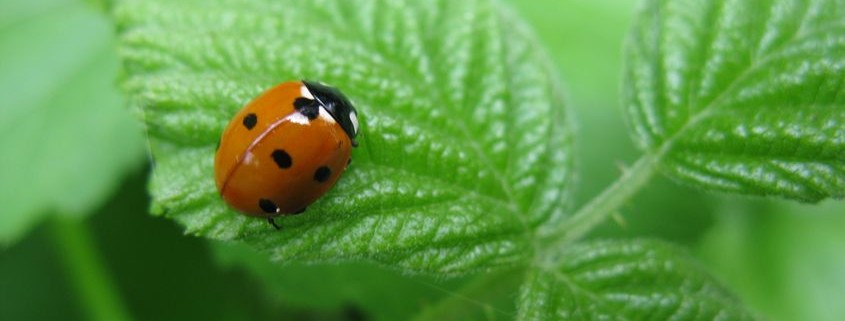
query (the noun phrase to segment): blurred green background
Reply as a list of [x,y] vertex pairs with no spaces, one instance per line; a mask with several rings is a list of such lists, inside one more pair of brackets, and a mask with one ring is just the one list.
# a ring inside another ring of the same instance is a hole
[[[119,74],[111,26],[99,5],[72,0],[0,0],[0,118],[0,222],[0,320],[106,319],[175,320],[195,319],[218,320],[270,319],[281,320],[512,320],[520,270],[451,280],[406,275],[366,263],[319,266],[277,266],[238,244],[220,244],[184,235],[175,223],[147,215],[146,179],[149,169],[138,124],[122,107],[123,100],[114,85]],[[755,310],[772,320],[845,320],[845,246],[845,205],[832,201],[816,205],[709,194],[658,178],[591,237],[655,237],[685,245]],[[558,67],[577,121],[578,205],[583,204],[617,178],[623,167],[640,156],[628,136],[618,103],[624,38],[635,13],[636,1],[611,0],[511,0],[509,5],[531,24]]]

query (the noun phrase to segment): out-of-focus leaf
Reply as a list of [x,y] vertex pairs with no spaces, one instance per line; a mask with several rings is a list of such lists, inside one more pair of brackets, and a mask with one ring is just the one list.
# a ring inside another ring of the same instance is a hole
[[[538,224],[560,218],[569,199],[570,139],[562,101],[552,71],[541,49],[521,23],[494,1],[390,1],[382,0],[330,1],[144,1],[120,1],[115,12],[121,28],[121,50],[129,76],[125,84],[135,103],[145,113],[158,166],[151,185],[155,210],[179,221],[192,233],[218,239],[238,239],[267,252],[280,261],[334,261],[342,259],[365,258],[415,271],[454,274],[523,262],[532,256],[531,238]],[[302,215],[282,219],[283,231],[275,231],[262,221],[237,215],[219,199],[212,177],[214,148],[222,130],[234,112],[265,89],[283,80],[318,79],[337,86],[356,102],[363,121],[360,146],[353,154],[354,161],[337,186]]]
[[681,250],[657,241],[634,240],[630,241],[603,241],[578,244],[564,250],[555,266],[541,266],[529,272],[518,302],[520,306],[518,320],[688,320],[704,321],[727,320],[750,320],[755,319],[701,267]]
[[796,204],[782,201],[774,202],[749,202],[734,200],[723,202],[723,214],[715,227],[704,241],[699,252],[705,261],[718,276],[734,285],[737,293],[753,308],[759,311],[772,321],[804,320],[823,321],[833,321],[845,319],[845,306],[839,304],[845,295],[845,252],[841,251],[845,243],[845,215],[845,203],[830,201],[817,205]]
[[675,178],[711,189],[755,195],[774,195],[808,201],[845,196],[845,98],[841,93],[845,85],[845,0],[804,1],[800,0],[681,0],[650,0],[640,14],[627,50],[625,107],[638,142],[647,152],[663,154],[662,169]]
[[380,266],[358,262],[347,262],[340,264],[322,264],[314,265],[292,264],[281,267],[269,260],[266,254],[257,251],[243,244],[217,242],[212,244],[213,254],[220,265],[229,269],[244,268],[263,285],[267,296],[287,305],[301,308],[328,311],[337,310],[360,315],[367,320],[408,320],[418,311],[430,305],[448,294],[439,287],[449,288],[457,281],[451,280],[447,284],[437,283],[430,278],[419,276],[407,276]]
[[113,47],[114,41],[110,25],[106,19],[79,1],[14,1],[0,2],[0,132],[0,147],[4,150],[0,163],[0,245],[14,242],[47,213],[78,216],[88,213],[101,202],[116,185],[126,170],[140,163],[142,152],[140,128],[131,118],[115,85],[118,63]]
[[454,290],[450,291],[435,303],[428,306],[411,320],[416,321],[480,321],[513,320],[515,316],[515,301],[517,296],[519,284],[523,281],[524,269],[520,268],[476,275]]

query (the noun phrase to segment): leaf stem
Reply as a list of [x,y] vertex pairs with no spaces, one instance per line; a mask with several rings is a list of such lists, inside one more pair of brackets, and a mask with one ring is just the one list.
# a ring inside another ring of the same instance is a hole
[[52,221],[51,228],[59,255],[63,261],[70,281],[77,292],[77,297],[87,314],[87,319],[94,320],[112,320],[116,321],[131,320],[114,284],[109,275],[92,239],[90,231],[84,222],[75,219],[59,218]]
[[543,244],[547,245],[541,253],[547,254],[566,245],[583,237],[604,221],[643,187],[650,180],[657,170],[657,164],[662,156],[662,152],[649,152],[644,155],[630,168],[626,170],[620,178],[600,194],[585,205],[572,216],[561,224],[564,228],[552,231]]

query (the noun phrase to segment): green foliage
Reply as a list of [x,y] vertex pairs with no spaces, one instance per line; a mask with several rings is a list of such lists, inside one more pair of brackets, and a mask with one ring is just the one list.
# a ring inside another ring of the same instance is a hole
[[747,1],[743,0],[689,1],[654,0],[646,5],[634,29],[627,52],[625,109],[640,145],[650,153],[665,154],[661,167],[672,177],[706,188],[754,195],[773,195],[808,201],[845,196],[845,107],[845,95],[840,95],[845,59],[845,2],[840,0],[805,1],[789,0]]
[[[368,259],[404,272],[453,276],[481,270],[502,273],[469,278],[453,295],[423,309],[417,320],[452,318],[491,319],[508,310],[485,306],[483,311],[460,311],[464,294],[493,302],[521,282],[517,318],[534,320],[557,319],[679,320],[754,319],[753,315],[685,253],[663,243],[638,239],[576,243],[650,182],[656,168],[694,186],[745,194],[772,195],[810,201],[845,196],[841,90],[845,52],[845,24],[839,22],[845,3],[840,0],[798,1],[647,1],[628,42],[624,105],[634,134],[646,154],[615,183],[573,215],[566,217],[572,204],[571,128],[555,75],[537,42],[510,10],[495,0],[445,1],[356,0],[352,1],[206,1],[124,0],[115,9],[127,77],[124,82],[134,107],[144,115],[157,168],[150,183],[154,212],[180,222],[189,233],[227,241],[237,241],[265,252],[278,262],[314,263]],[[318,79],[338,86],[355,101],[363,117],[361,145],[353,154],[354,162],[339,184],[304,215],[280,219],[284,230],[276,232],[260,220],[239,216],[220,200],[212,180],[214,145],[232,114],[261,91],[283,80]],[[349,267],[323,270],[327,279],[343,280],[351,272],[368,279],[374,270]],[[279,293],[315,276],[309,268],[291,266],[307,278],[276,280]],[[243,257],[234,257],[264,279],[272,279],[275,269]],[[359,304],[370,307],[382,297],[361,292]],[[353,295],[339,292],[326,300],[334,306]],[[378,316],[408,316],[404,307]],[[397,292],[414,288],[392,281]],[[322,289],[316,286],[308,296],[320,297]]]
[[0,5],[0,107],[0,145],[4,151],[0,163],[0,245],[7,245],[20,237],[33,225],[49,214],[78,217],[90,212],[112,191],[124,172],[130,167],[140,163],[142,148],[140,128],[123,107],[123,100],[114,83],[119,64],[114,49],[109,22],[79,1],[56,0],[52,1],[3,1]]
[[414,317],[412,321],[456,321],[479,320],[509,320],[515,318],[515,291],[522,281],[524,274],[523,269],[509,270],[505,269],[491,273],[487,273],[473,276],[463,282],[460,287],[453,289],[440,289],[447,294],[437,302],[425,308]]
[[529,273],[520,295],[519,320],[743,320],[753,320],[752,316],[709,276],[707,272],[679,249],[657,241],[631,240],[623,241],[587,242],[564,249],[558,264],[539,267]]
[[[545,57],[521,23],[491,1],[448,1],[404,2],[384,1],[326,2],[206,1],[200,6],[193,2],[149,1],[124,1],[115,9],[121,32],[121,50],[129,76],[125,83],[135,105],[145,113],[157,167],[151,186],[155,210],[184,223],[190,233],[221,239],[238,239],[271,253],[278,260],[312,261],[367,258],[409,270],[450,274],[522,263],[532,256],[531,238],[538,225],[561,217],[568,198],[570,140],[560,94]],[[214,148],[221,131],[233,113],[261,91],[283,80],[319,79],[337,86],[356,102],[364,121],[359,148],[353,153],[354,163],[337,186],[303,215],[284,219],[281,233],[269,228],[264,221],[239,216],[219,199],[212,177]]]
[[[442,290],[431,286],[434,280],[428,279],[413,279],[391,270],[370,264],[359,263],[315,265],[305,264],[292,264],[281,266],[269,261],[266,256],[245,245],[220,242],[211,247],[219,264],[229,269],[245,268],[261,279],[268,296],[290,305],[324,311],[341,310],[355,308],[362,310],[367,320],[408,320],[431,302],[436,302],[443,294]],[[399,294],[406,299],[397,300]]]

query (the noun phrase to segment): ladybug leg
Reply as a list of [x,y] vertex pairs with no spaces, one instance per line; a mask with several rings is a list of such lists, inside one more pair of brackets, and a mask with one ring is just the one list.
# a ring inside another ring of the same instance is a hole
[[268,217],[267,220],[269,224],[273,226],[276,230],[280,230],[282,228],[279,225],[278,226],[274,220],[274,217]]
[[292,215],[297,215],[302,213],[306,211],[307,207],[305,207],[301,209],[296,212],[292,213]]

